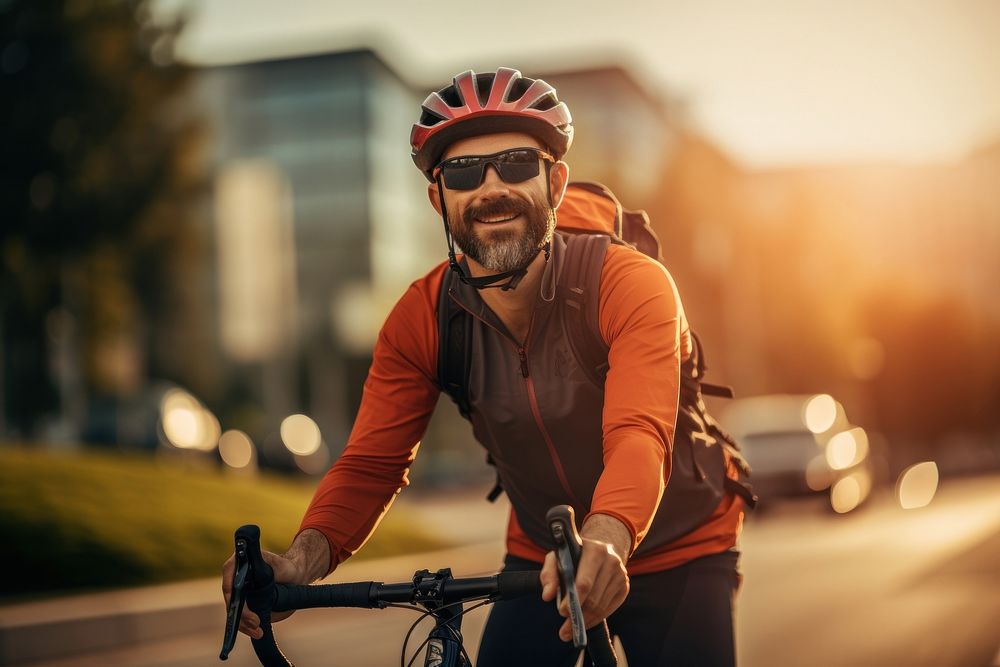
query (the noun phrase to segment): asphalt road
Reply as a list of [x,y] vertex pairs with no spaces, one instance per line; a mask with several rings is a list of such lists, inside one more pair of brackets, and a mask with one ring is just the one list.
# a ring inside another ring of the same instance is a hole
[[[1000,667],[1000,476],[944,481],[931,505],[918,510],[900,510],[889,496],[879,497],[849,516],[836,516],[813,501],[788,504],[747,522],[742,545],[744,582],[737,604],[737,631],[740,662],[744,667],[797,666],[824,667],[939,666]],[[398,665],[403,637],[416,616],[409,611],[393,610],[310,610],[276,626],[285,652],[300,665]],[[93,665],[191,667],[217,664],[223,618],[220,604],[219,626],[195,634],[44,663],[50,667],[89,667]],[[457,576],[470,576],[494,571],[499,563],[500,545],[495,539],[455,551],[398,559],[373,566],[361,562],[337,572],[336,580],[406,581],[415,569],[451,565]],[[444,517],[469,535],[483,540],[503,524],[503,509],[482,502],[430,501],[418,498],[412,501],[428,518]],[[470,652],[474,652],[486,613],[482,608],[469,614],[463,627]],[[242,638],[228,663],[236,667],[256,666],[248,641]]]

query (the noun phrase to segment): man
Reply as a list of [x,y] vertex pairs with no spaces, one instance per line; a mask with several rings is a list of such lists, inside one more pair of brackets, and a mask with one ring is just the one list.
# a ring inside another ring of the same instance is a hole
[[[542,597],[495,604],[480,647],[479,665],[522,665],[527,654],[539,665],[572,665],[575,660],[565,608],[556,609],[557,576],[553,554],[545,551],[544,512],[551,505],[571,503],[584,518],[581,532],[584,542],[577,582],[588,627],[607,617],[612,633],[620,636],[631,665],[732,665],[734,660],[731,600],[737,585],[735,544],[742,519],[743,501],[730,492],[679,538],[662,527],[668,511],[656,513],[670,475],[682,362],[692,355],[691,335],[673,282],[660,264],[622,244],[609,246],[601,269],[599,329],[608,350],[608,372],[603,387],[595,387],[565,350],[568,335],[553,311],[567,244],[554,227],[570,174],[563,157],[574,137],[569,110],[548,84],[503,67],[493,74],[464,73],[423,102],[423,114],[411,133],[412,158],[429,179],[428,199],[443,218],[450,259],[410,287],[394,308],[379,335],[359,412],[345,451],[321,483],[291,547],[283,556],[266,554],[279,582],[310,583],[330,572],[363,544],[406,481],[406,474],[438,398],[438,299],[452,298],[473,316],[473,366],[469,378],[470,418],[476,438],[488,448],[513,507],[508,528],[506,569],[540,569]],[[259,637],[258,619],[245,611],[240,630]],[[450,270],[455,278],[443,297],[441,287]],[[232,574],[232,558],[224,567],[224,590]]]

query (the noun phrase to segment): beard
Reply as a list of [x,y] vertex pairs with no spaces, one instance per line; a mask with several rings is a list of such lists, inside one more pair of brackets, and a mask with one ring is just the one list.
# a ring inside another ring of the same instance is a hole
[[[505,197],[500,199],[466,209],[460,219],[449,215],[451,232],[455,242],[467,256],[489,270],[502,273],[526,267],[546,243],[550,242],[555,225],[554,209],[540,202]],[[475,219],[506,217],[513,215],[523,215],[526,224],[523,229],[511,225],[479,235],[475,227]]]

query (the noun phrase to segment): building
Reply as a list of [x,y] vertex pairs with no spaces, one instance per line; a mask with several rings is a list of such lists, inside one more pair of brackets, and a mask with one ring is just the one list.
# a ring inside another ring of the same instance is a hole
[[440,258],[440,224],[426,210],[423,178],[407,164],[405,149],[417,95],[371,51],[350,52],[205,68],[198,93],[210,116],[214,189],[212,206],[216,243],[219,347],[231,364],[231,383],[256,385],[247,398],[262,405],[265,430],[272,433],[285,415],[303,411],[315,418],[328,442],[344,442],[376,332],[391,303],[415,277],[428,270]]

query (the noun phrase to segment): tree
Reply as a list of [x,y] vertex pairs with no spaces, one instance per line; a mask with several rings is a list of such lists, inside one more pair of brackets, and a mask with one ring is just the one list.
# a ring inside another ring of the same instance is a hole
[[0,357],[0,432],[24,438],[37,436],[46,424],[95,393],[113,395],[135,390],[137,381],[156,360],[146,354],[165,300],[170,300],[166,268],[173,257],[192,250],[189,203],[201,184],[197,151],[200,127],[187,111],[187,92],[193,71],[170,60],[181,24],[155,24],[146,3],[111,1],[8,0],[0,3],[0,83],[5,117],[0,127],[4,152],[0,182],[0,332],[3,353]]

